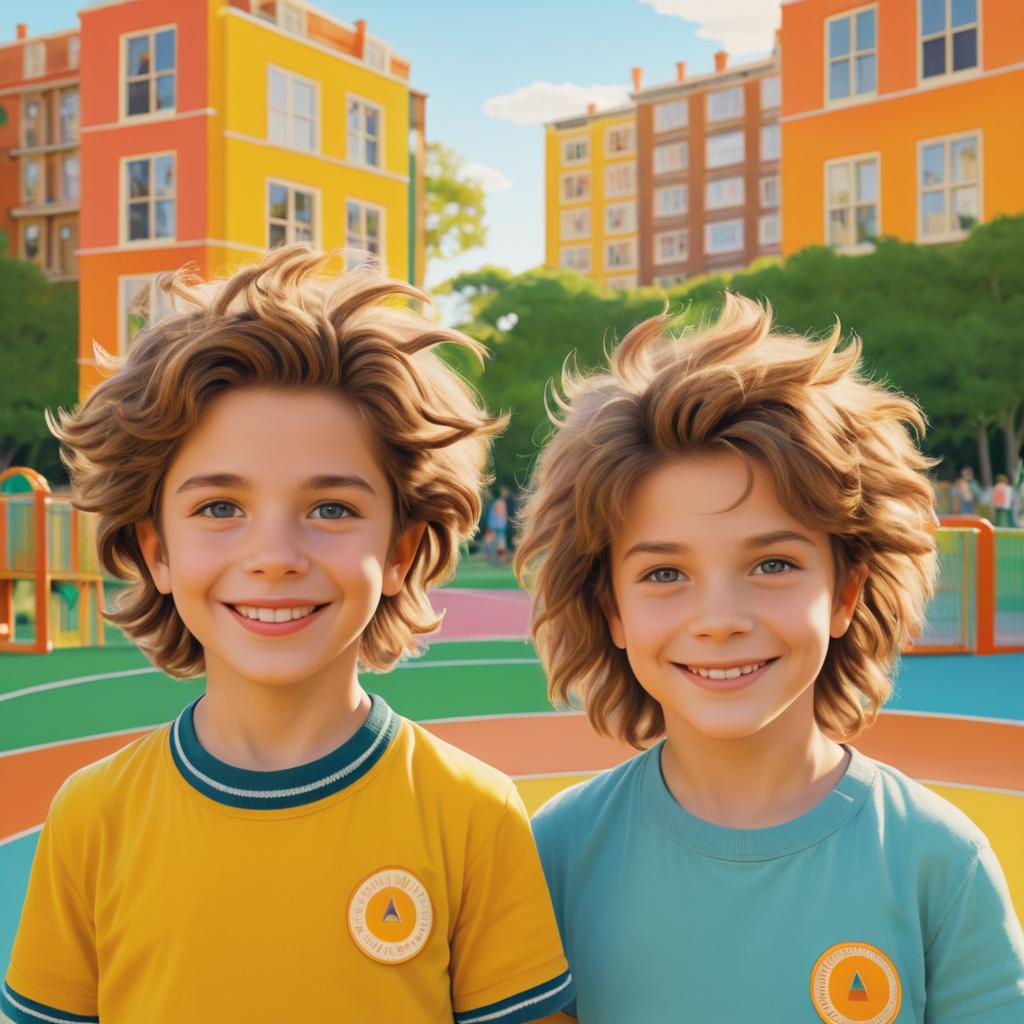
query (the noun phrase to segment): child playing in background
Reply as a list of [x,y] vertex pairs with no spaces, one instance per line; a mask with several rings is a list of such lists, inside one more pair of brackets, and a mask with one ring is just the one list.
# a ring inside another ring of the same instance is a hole
[[820,1018],[825,1022],[1018,1024],[1024,1020],[1024,943],[1001,870],[985,836],[959,811],[927,789],[848,745],[873,721],[888,695],[900,645],[918,633],[937,572],[928,466],[907,428],[923,431],[924,417],[913,403],[859,374],[860,343],[838,350],[839,327],[824,344],[771,332],[770,315],[749,300],[728,296],[719,323],[694,337],[665,338],[663,316],[635,327],[612,356],[610,372],[568,380],[563,421],[540,459],[516,563],[534,592],[534,636],[556,703],[579,699],[596,729],[646,750],[620,766],[559,794],[535,815],[534,828],[578,995],[571,1012],[586,1024],[793,1024]]
[[107,571],[132,581],[114,620],[164,672],[183,679],[206,673],[206,692],[173,722],[69,778],[55,798],[42,831],[0,1007],[17,1024],[101,1021],[105,1024],[280,1024],[303,1021],[494,1024],[532,1020],[564,1005],[573,992],[524,808],[511,781],[416,726],[361,689],[356,667],[385,671],[438,625],[426,589],[451,577],[459,548],[476,527],[489,438],[500,425],[478,408],[466,386],[429,349],[444,341],[480,352],[471,340],[392,302],[427,297],[366,267],[346,274],[332,286],[320,275],[326,258],[299,246],[281,248],[209,287],[178,274],[163,284],[180,309],[139,336],[119,371],[50,427],[63,444],[79,507],[97,514],[100,553]]

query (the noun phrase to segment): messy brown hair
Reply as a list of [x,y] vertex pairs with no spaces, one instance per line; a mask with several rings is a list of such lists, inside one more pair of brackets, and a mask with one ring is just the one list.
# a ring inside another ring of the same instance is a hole
[[925,471],[935,463],[918,449],[926,421],[917,403],[869,379],[862,370],[859,338],[842,347],[839,323],[823,342],[772,330],[771,309],[727,293],[718,323],[674,338],[666,335],[668,315],[650,318],[633,329],[611,355],[609,371],[587,376],[565,368],[553,418],[557,430],[540,456],[521,518],[523,530],[515,561],[517,574],[533,593],[533,639],[548,673],[550,698],[558,705],[583,704],[595,729],[641,748],[665,731],[662,708],[637,681],[625,652],[612,643],[602,606],[613,607],[610,550],[635,485],[655,468],[680,455],[733,450],[747,461],[749,495],[755,462],[769,473],[782,506],[805,525],[830,535],[838,588],[853,566],[866,568],[867,578],[848,631],[831,640],[814,692],[815,719],[830,735],[851,739],[871,723],[891,691],[891,676],[901,645],[920,632],[937,573],[932,489]]
[[394,499],[393,538],[413,521],[427,524],[402,590],[394,597],[384,596],[360,641],[359,662],[369,669],[385,671],[441,622],[428,601],[427,587],[445,582],[454,571],[461,543],[472,536],[479,518],[490,440],[505,421],[487,416],[464,381],[431,350],[446,342],[482,359],[483,347],[459,332],[444,328],[397,299],[430,302],[425,294],[366,265],[333,277],[323,273],[336,256],[297,245],[278,248],[225,278],[205,283],[188,267],[158,280],[174,311],[138,334],[125,358],[114,359],[97,346],[97,360],[112,373],[73,411],[46,417],[71,477],[77,507],[97,515],[99,556],[108,573],[129,583],[106,618],[121,628],[160,669],[182,679],[204,672],[203,648],[181,620],[171,595],[160,594],[149,572],[136,536],[135,524],[150,517],[159,531],[161,486],[171,461],[212,400],[227,389],[245,386],[322,390],[341,397],[358,413],[373,438]]

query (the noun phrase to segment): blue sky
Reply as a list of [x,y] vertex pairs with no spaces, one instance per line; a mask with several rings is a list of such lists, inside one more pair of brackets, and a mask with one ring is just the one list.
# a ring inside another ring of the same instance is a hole
[[[631,66],[642,67],[645,85],[673,79],[676,61],[685,60],[692,75],[712,69],[714,51],[724,48],[739,61],[768,53],[779,18],[779,0],[524,0],[496,3],[465,0],[320,0],[315,6],[348,23],[366,17],[368,30],[412,62],[412,86],[427,93],[427,135],[456,149],[469,164],[482,168],[481,175],[503,187],[487,195],[489,239],[485,247],[430,266],[428,286],[458,271],[493,262],[519,272],[544,261],[543,121],[583,111],[589,98],[605,106],[627,98]],[[80,4],[69,0],[16,0],[3,5],[6,16],[0,24],[0,39],[13,39],[15,21],[27,22],[32,36],[75,25]]]

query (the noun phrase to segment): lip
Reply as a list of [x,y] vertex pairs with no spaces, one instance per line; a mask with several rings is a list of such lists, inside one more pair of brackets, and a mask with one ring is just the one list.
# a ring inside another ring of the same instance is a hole
[[746,675],[741,675],[733,679],[711,679],[692,672],[683,665],[678,663],[672,663],[675,668],[688,680],[704,690],[714,693],[731,693],[743,690],[757,682],[775,662],[777,658],[767,659],[765,664],[755,671]]
[[315,607],[329,603],[310,599],[284,598],[268,599],[245,599],[222,603],[232,606],[262,607],[275,609],[311,606]]
[[[327,605],[323,605],[304,618],[283,622],[268,623],[247,618],[229,605],[224,604],[228,611],[241,626],[249,631],[258,635],[275,637],[297,632],[307,627],[316,621]],[[273,605],[262,602],[246,603],[248,607],[298,607],[293,601]],[[307,601],[307,606],[316,603]]]

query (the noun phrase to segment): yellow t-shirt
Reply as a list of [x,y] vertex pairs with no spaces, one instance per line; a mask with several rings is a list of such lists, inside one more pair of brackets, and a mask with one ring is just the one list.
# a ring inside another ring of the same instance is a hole
[[323,759],[296,768],[266,773],[233,768],[202,750],[192,725],[193,704],[170,724],[71,776],[54,799],[38,847],[0,1007],[16,1024],[100,1020],[105,1024],[291,1024],[306,1020],[404,1024],[517,1024],[544,1016],[569,1002],[574,993],[525,809],[509,779],[401,717],[375,696],[367,720],[353,738]]

